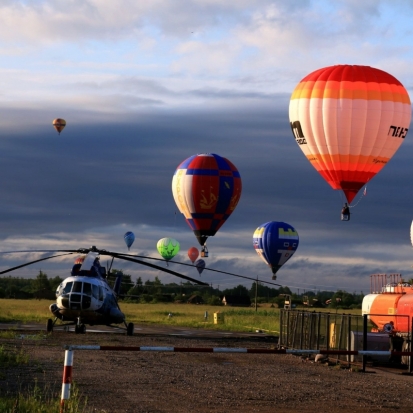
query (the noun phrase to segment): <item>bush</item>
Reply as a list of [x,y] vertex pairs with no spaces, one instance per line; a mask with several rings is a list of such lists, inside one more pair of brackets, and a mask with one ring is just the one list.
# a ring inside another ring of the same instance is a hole
[[209,296],[205,301],[205,296],[204,299],[205,303],[209,305],[216,306],[221,306],[223,305],[221,299],[217,296]]

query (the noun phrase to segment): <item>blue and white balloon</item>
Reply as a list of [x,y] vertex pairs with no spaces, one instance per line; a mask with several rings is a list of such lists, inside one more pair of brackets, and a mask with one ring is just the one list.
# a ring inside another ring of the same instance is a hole
[[135,239],[135,236],[133,232],[129,231],[125,233],[124,238],[126,244],[129,250],[133,243]]
[[253,245],[257,253],[267,265],[271,268],[273,275],[272,279],[276,279],[276,273],[292,256],[295,252],[299,243],[299,237],[297,232],[290,224],[282,222],[271,221],[263,224],[256,229],[253,235]]

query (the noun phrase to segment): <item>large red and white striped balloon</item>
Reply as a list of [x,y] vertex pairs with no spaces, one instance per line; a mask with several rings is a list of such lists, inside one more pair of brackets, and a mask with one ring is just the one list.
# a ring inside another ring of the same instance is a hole
[[289,109],[290,124],[296,140],[306,157],[333,189],[342,190],[350,203],[359,190],[388,163],[406,137],[411,118],[411,103],[407,90],[395,77],[381,70],[367,66],[347,65],[337,65],[316,70],[301,80],[292,93]]

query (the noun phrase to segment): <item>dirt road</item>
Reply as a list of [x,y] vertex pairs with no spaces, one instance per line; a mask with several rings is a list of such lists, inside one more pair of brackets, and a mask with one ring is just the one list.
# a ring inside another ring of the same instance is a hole
[[[97,412],[157,412],[229,412],[233,413],[260,412],[319,413],[326,410],[330,413],[347,412],[355,413],[393,411],[410,413],[413,409],[413,377],[369,368],[365,374],[336,366],[320,364],[291,355],[196,353],[74,351],[73,379],[83,396],[88,398],[88,406]],[[49,336],[40,337],[32,332],[25,334],[18,332],[16,338],[0,339],[0,344],[12,351],[21,351],[31,356],[28,365],[7,369],[5,374],[0,375],[0,394],[12,393],[36,381],[60,398],[64,356],[64,345],[83,344],[129,346],[211,347],[275,348],[274,342],[253,337],[173,336],[155,333],[142,335],[138,333],[131,337],[103,333],[79,335],[71,333],[56,332]]]

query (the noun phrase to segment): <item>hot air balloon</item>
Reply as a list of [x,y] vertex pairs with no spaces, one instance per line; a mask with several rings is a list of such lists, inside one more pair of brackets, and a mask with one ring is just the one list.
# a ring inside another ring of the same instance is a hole
[[179,165],[174,174],[172,182],[172,188],[173,196],[179,210],[184,216],[187,223],[193,231],[199,243],[202,247],[201,257],[208,257],[208,251],[205,244],[208,237],[215,235],[234,210],[240,199],[242,188],[241,177],[236,167],[227,159],[215,154],[198,154],[188,158]]
[[55,118],[52,123],[54,127],[59,134],[60,136],[60,134],[65,127],[66,126],[66,122],[65,120],[60,118]]
[[129,250],[133,243],[135,239],[135,236],[133,232],[129,231],[125,233],[124,238],[126,244]]
[[188,251],[188,256],[192,263],[194,263],[197,259],[199,255],[199,252],[197,248],[195,247],[190,247]]
[[314,71],[301,80],[292,93],[289,108],[290,125],[297,143],[309,161],[333,189],[342,190],[350,204],[358,191],[388,163],[406,137],[411,119],[411,102],[407,91],[399,81],[391,75],[381,70],[366,66],[336,65]]
[[180,246],[179,242],[172,238],[161,238],[157,243],[157,249],[160,255],[167,261],[168,261],[174,257],[179,251],[180,250]]
[[292,226],[287,223],[272,221],[263,224],[256,229],[253,235],[253,245],[257,253],[262,259],[271,269],[273,274],[272,279],[276,279],[276,274],[283,264],[287,262],[295,252],[299,243],[299,239],[297,231]]
[[410,238],[412,246],[413,246],[413,220],[411,225],[410,232]]
[[204,260],[202,259],[198,259],[197,261],[196,259],[195,265],[199,274],[200,276],[201,274],[205,268],[206,264]]

